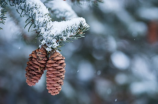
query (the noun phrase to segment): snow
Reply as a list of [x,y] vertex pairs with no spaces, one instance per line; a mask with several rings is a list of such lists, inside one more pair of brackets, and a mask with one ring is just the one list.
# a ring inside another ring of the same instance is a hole
[[[90,28],[91,26],[91,31],[93,34],[97,34],[108,33],[108,27],[106,24],[103,24],[97,21],[96,20],[95,18],[91,17],[89,17],[89,21],[92,21],[90,22],[89,22]],[[107,32],[105,32],[106,30]]]
[[99,7],[102,11],[106,13],[107,12],[117,12],[121,10],[122,10],[122,9],[124,6],[124,2],[123,1],[125,0],[103,0],[103,3],[100,4]]
[[129,25],[130,24],[135,21],[131,14],[125,9],[124,10],[125,6],[125,1],[123,0],[104,0],[104,3],[101,3],[99,6],[100,10],[105,13],[106,16],[108,12],[109,13],[112,13],[116,15],[118,19],[128,27]]
[[156,7],[151,7],[153,8],[149,7],[151,8],[141,8],[139,9],[137,14],[142,18],[148,20],[157,20],[158,18],[157,12],[158,14],[158,8]]
[[89,8],[91,3],[89,1],[85,0],[80,0],[80,5],[79,6],[81,10],[81,8],[85,11],[87,11],[91,9]]
[[157,85],[156,81],[155,83],[148,81],[144,81],[142,82],[135,82],[130,85],[130,89],[132,93],[138,95],[139,94],[148,93],[148,94],[152,93],[157,92]]
[[[135,57],[132,62],[132,67],[131,69],[133,70],[131,70],[134,75],[137,76],[138,80],[139,81],[131,83],[130,88],[130,89],[132,93],[137,95],[140,94],[145,93],[149,93],[147,94],[153,93],[157,91],[157,80],[155,71],[153,69],[149,68],[150,64],[149,66],[150,62],[149,62],[150,60],[145,56],[135,56]],[[154,58],[153,61],[155,60]]]
[[57,18],[60,18],[65,17],[67,21],[68,20],[71,20],[69,19],[76,18],[77,17],[76,13],[75,13],[67,2],[68,1],[58,0],[51,0],[53,1],[48,1],[48,3],[46,3],[46,6],[51,9],[52,12],[53,10],[53,14],[56,15]]
[[30,2],[30,6],[34,6],[36,3],[38,7],[39,6],[41,8],[38,8],[38,11],[43,12],[41,13],[45,14],[49,13],[48,10],[43,3],[39,0],[26,0],[26,3],[29,4]]
[[[74,29],[74,32],[76,32],[77,31],[79,27],[77,27],[81,24],[79,23],[83,23],[83,24],[84,26],[87,24],[84,24],[85,23],[85,19],[83,18],[75,18],[67,21],[57,22],[56,21],[51,24],[54,26],[52,32],[52,34],[53,32],[55,36],[58,35],[59,35],[64,31],[66,31],[66,29],[70,29],[68,30]],[[77,33],[70,32],[71,33],[67,33],[68,37],[71,35],[75,35]],[[64,33],[63,35],[65,35]]]
[[[51,19],[48,14],[49,14],[48,10],[43,3],[39,0],[26,0],[26,3],[22,3],[20,4],[20,8],[25,10],[26,14],[25,12],[26,16],[28,13],[29,17],[34,17],[34,24],[36,25],[35,30],[39,31],[42,36],[42,41],[39,47],[42,45],[46,44],[47,48],[46,49],[47,51],[51,51],[53,47],[54,48],[55,48],[60,45],[59,44],[60,41],[65,41],[71,36],[78,34],[79,29],[82,28],[89,28],[89,27],[84,18],[75,18],[67,21],[57,22],[52,22]],[[64,8],[71,10],[69,9],[71,9],[67,4],[65,8],[64,6],[63,8],[58,5],[58,6],[63,9],[60,10],[64,10]],[[54,39],[58,39],[58,43],[57,41],[54,41]],[[27,5],[27,8],[25,8],[25,5]],[[55,8],[57,8],[56,5]],[[80,31],[82,32],[81,29]]]
[[147,58],[145,61],[145,57],[135,56],[135,58],[133,59],[131,68],[133,73],[138,76],[140,76],[138,77],[144,80],[153,81],[157,80],[156,79],[156,77],[154,72],[150,70],[152,69],[149,68],[149,65],[150,61],[149,63]]
[[111,59],[114,66],[121,70],[125,70],[129,67],[130,63],[130,61],[128,57],[122,52],[121,51],[117,51],[115,52],[111,55]]
[[81,24],[85,27],[89,26],[87,25],[84,18],[75,18],[67,21],[56,22],[56,21],[52,23],[53,27],[52,26],[51,33],[53,34],[47,34],[47,32],[41,33],[43,34],[43,38],[46,42],[46,44],[49,48],[46,50],[49,51],[52,49],[50,48],[56,48],[59,44],[49,39],[51,37],[61,36],[62,40],[62,41],[66,41],[68,37],[69,38],[71,36],[73,36],[77,34],[79,27],[80,29],[80,24]]
[[140,34],[141,35],[146,35],[147,31],[147,27],[145,23],[141,22],[134,22],[130,24],[129,27],[129,31],[133,34],[131,35],[136,36]]

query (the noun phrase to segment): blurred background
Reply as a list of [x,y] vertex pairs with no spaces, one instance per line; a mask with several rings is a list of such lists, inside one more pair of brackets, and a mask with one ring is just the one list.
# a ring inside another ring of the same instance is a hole
[[28,32],[28,28],[24,29],[26,17],[21,18],[16,12],[15,8],[7,8],[9,9],[13,9],[6,14],[7,18],[4,25],[0,24],[3,30],[0,30],[0,104],[158,104],[158,0],[106,0],[100,1],[96,0],[90,1],[80,0],[71,0],[71,2],[67,0],[79,17],[84,17],[90,26],[90,30],[86,32],[85,37],[74,41],[71,43],[66,43],[61,49],[61,53],[66,59],[66,73],[63,87],[59,95],[52,96],[47,92],[45,79],[45,75],[43,75],[40,81],[35,86],[31,87],[28,86],[25,81],[25,70],[29,55],[32,51],[38,48],[39,42],[34,31]]

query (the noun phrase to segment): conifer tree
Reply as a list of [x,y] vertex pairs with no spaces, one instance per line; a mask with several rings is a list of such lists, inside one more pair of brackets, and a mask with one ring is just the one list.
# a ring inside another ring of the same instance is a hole
[[[62,46],[64,42],[68,42],[74,39],[78,39],[79,38],[84,37],[84,32],[88,30],[90,28],[89,27],[84,18],[80,17],[78,17],[68,4],[64,1],[63,0],[59,0],[47,1],[43,2],[39,0],[1,0],[0,2],[1,8],[0,23],[3,23],[5,26],[5,13],[12,9],[11,8],[11,7],[15,8],[21,17],[26,17],[25,24],[24,28],[25,27],[29,27],[28,30],[29,32],[32,26],[33,31],[35,31],[37,35],[40,39],[40,42],[39,49],[37,49],[30,54],[29,60],[27,64],[26,71],[26,81],[29,86],[32,86],[36,84],[41,77],[46,67],[47,71],[47,88],[49,92],[53,95],[59,94],[59,92],[61,89],[61,85],[63,85],[63,82],[65,70],[63,70],[65,66],[65,62],[64,59],[60,53],[56,52]],[[47,61],[47,55],[49,58],[48,64]],[[53,54],[53,57],[48,55]],[[54,60],[50,63],[49,62],[50,60]],[[61,19],[61,21],[56,20]],[[56,53],[58,53],[57,57]]]

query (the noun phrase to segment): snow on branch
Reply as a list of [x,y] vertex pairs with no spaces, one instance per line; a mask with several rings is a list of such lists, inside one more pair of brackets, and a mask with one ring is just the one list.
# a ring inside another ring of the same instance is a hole
[[76,18],[77,17],[76,13],[72,10],[71,6],[66,2],[68,1],[60,0],[52,0],[50,1],[46,1],[45,4],[47,7],[48,8],[51,10],[51,14],[52,13],[58,18],[65,18],[65,20],[70,20],[68,19]]
[[86,24],[85,19],[81,18],[76,18],[72,19],[68,21],[57,22],[53,22],[53,26],[51,32],[52,33],[54,34],[46,34],[45,31],[40,32],[43,33],[43,39],[41,43],[42,43],[42,45],[46,44],[48,47],[46,49],[47,51],[51,51],[51,48],[57,48],[55,47],[60,46],[60,43],[64,41],[69,41],[71,39],[76,39],[82,37],[83,37],[83,32],[87,30],[90,27]]
[[48,52],[61,46],[63,41],[69,41],[67,40],[83,37],[83,32],[85,32],[89,27],[84,18],[75,18],[67,21],[57,22],[52,22],[50,17],[49,14],[48,10],[43,3],[39,0],[5,0],[3,1],[11,4],[11,6],[17,5],[18,10],[17,10],[21,16],[22,16],[26,15],[30,17],[26,20],[26,26],[31,23],[30,27],[33,26],[34,26],[36,32],[42,37],[41,41],[41,45],[46,45],[47,47],[46,49]]

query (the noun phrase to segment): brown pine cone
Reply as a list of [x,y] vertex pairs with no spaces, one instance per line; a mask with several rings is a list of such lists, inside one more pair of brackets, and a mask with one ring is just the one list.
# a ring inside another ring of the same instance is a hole
[[47,60],[47,54],[46,50],[42,47],[43,48],[37,49],[30,54],[29,61],[27,62],[27,66],[25,70],[26,70],[26,81],[29,86],[32,86],[36,84],[41,77],[45,69],[46,64]]
[[48,59],[46,66],[47,74],[46,73],[47,80],[46,78],[47,85],[47,89],[50,94],[51,92],[51,95],[55,95],[59,94],[59,93],[61,89],[62,84],[63,86],[63,82],[65,75],[64,75],[65,73],[65,69],[64,69],[66,64],[65,63],[64,59],[65,59],[60,53],[56,52],[55,52],[49,57],[49,61]]

